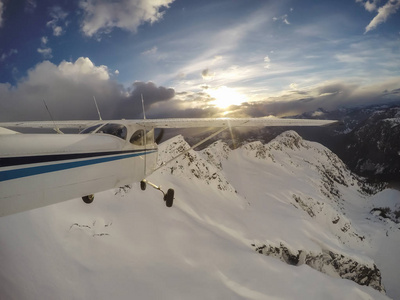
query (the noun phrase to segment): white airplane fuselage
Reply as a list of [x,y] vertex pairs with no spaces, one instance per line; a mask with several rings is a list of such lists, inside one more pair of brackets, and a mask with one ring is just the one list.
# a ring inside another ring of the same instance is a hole
[[[0,217],[80,197],[87,203],[91,202],[95,193],[141,181],[141,189],[145,189],[147,184],[161,191],[167,207],[171,207],[174,199],[174,190],[162,191],[160,187],[147,181],[146,177],[156,170],[157,156],[157,142],[162,136],[162,130],[158,137],[154,139],[154,129],[177,128],[208,128],[212,127],[220,129],[192,147],[198,146],[224,130],[236,127],[295,126],[328,126],[338,122],[334,120],[283,119],[272,117],[261,118],[181,118],[130,120],[105,120],[93,121],[85,120],[55,121],[28,121],[0,123]],[[77,134],[22,134],[8,129],[8,127],[25,128],[51,128],[61,133],[60,128],[73,129],[87,128]],[[172,163],[176,158],[186,153],[189,148],[164,164]]]
[[101,132],[102,124],[93,134],[4,134],[0,136],[0,216],[7,215],[36,208],[122,186],[143,180],[148,175],[155,169],[157,158],[157,146],[154,142],[153,131],[146,135],[146,131],[143,127],[133,126],[125,126],[123,137]]

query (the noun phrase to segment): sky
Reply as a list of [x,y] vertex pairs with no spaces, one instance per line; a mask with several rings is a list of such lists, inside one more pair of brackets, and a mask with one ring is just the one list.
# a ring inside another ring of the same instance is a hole
[[229,1],[147,0],[0,0],[0,121],[29,120],[49,120],[47,105],[54,119],[94,119],[98,117],[93,98],[97,101],[103,119],[142,118],[141,97],[143,96],[147,118],[171,117],[286,116],[323,109],[331,110],[343,107],[400,101],[400,0],[372,0],[304,1],[233,0]]

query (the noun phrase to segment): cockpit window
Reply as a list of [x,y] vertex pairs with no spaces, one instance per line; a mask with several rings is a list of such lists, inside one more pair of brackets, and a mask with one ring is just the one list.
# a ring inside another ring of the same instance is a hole
[[97,132],[97,133],[101,133],[113,135],[125,140],[127,135],[127,128],[123,125],[119,124],[115,124],[109,123],[100,128]]
[[92,133],[101,126],[104,124],[99,124],[86,128],[79,133],[81,134],[88,134]]
[[131,135],[130,141],[132,144],[137,145],[144,145],[144,131],[142,130],[136,130],[132,136]]

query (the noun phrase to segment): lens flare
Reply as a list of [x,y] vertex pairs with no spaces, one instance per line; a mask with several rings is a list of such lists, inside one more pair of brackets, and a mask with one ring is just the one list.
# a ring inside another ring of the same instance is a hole
[[210,103],[212,104],[219,108],[223,109],[227,108],[232,105],[239,105],[247,101],[246,97],[242,94],[231,88],[225,87],[227,86],[223,86],[216,89],[211,89],[207,90],[207,92],[211,97],[215,99],[215,100]]

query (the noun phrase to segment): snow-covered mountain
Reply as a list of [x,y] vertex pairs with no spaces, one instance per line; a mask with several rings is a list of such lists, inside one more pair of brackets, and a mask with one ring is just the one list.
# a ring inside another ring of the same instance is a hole
[[[297,127],[293,129],[306,139],[321,143],[339,156],[354,173],[367,177],[374,182],[389,182],[395,185],[400,185],[400,103],[392,103],[360,107],[342,108],[331,111],[320,109],[295,116],[290,116],[291,118],[324,119],[340,120],[340,125],[325,127]],[[252,141],[261,141],[265,144],[289,128],[286,127],[267,127],[249,131],[243,130],[233,130],[234,134],[225,133],[224,140],[232,145]],[[193,145],[205,136],[187,135],[186,139]]]
[[[142,192],[138,184],[98,194],[93,204],[87,205],[78,199],[0,219],[0,299],[310,299],[400,299],[400,263],[397,258],[400,241],[400,226],[397,221],[400,214],[400,192],[392,189],[376,190],[351,172],[336,155],[320,144],[304,140],[295,132],[287,131],[269,143],[251,142],[233,151],[221,140],[198,152],[191,151],[154,173],[148,180],[175,190],[175,203],[171,209],[164,206],[161,193],[152,189]],[[181,135],[160,145],[160,163],[189,147]]]

